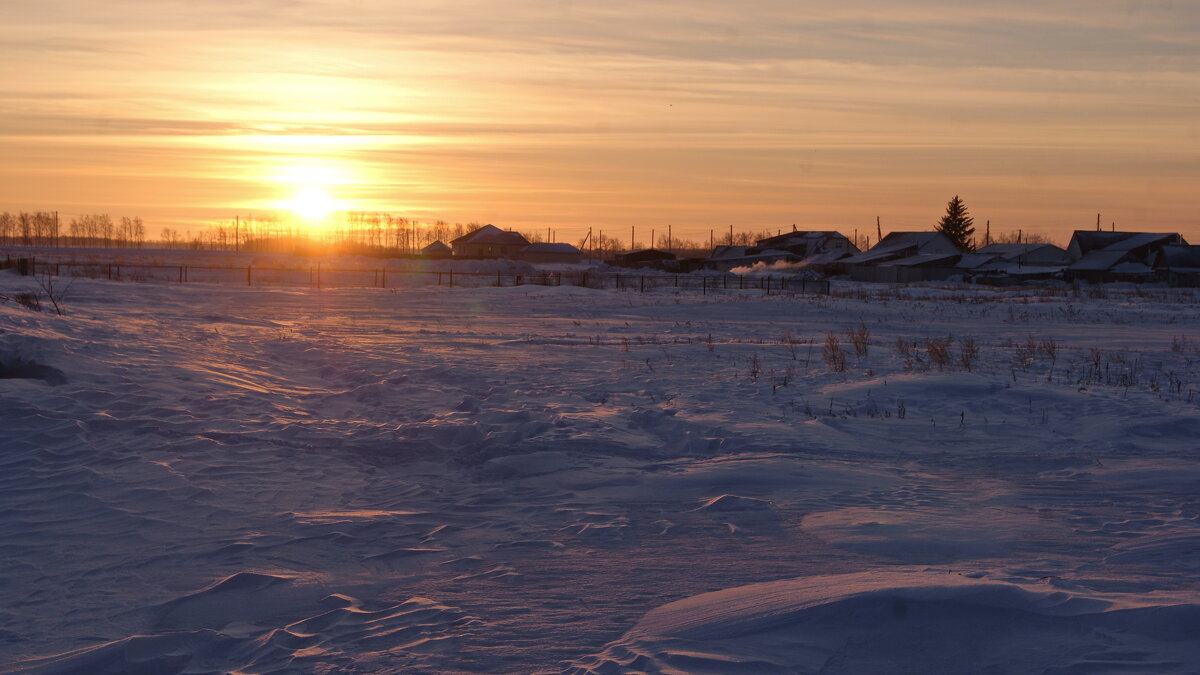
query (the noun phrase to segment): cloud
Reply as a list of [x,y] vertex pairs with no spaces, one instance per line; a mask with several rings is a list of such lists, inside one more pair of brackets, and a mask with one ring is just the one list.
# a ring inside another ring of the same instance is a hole
[[[770,221],[851,213],[856,193],[913,214],[955,180],[1016,198],[1060,184],[1082,203],[1138,198],[1132,186],[1113,191],[1123,178],[1159,179],[1162,210],[1191,211],[1198,204],[1176,184],[1200,177],[1187,160],[1200,146],[1198,115],[1200,7],[1198,3],[1112,0],[887,2],[883,0],[718,2],[503,2],[276,0],[109,0],[14,0],[0,10],[7,32],[0,40],[0,66],[7,92],[0,104],[0,133],[7,141],[63,149],[61,171],[91,181],[79,166],[102,168],[106,158],[140,174],[232,175],[240,195],[271,188],[254,174],[232,172],[230,166],[262,168],[286,160],[361,163],[372,177],[361,190],[382,205],[392,190],[395,202],[468,209],[472,194],[483,195],[493,212],[516,219],[580,218],[600,208],[632,219],[639,212],[670,219],[670,210],[723,223],[746,214]],[[18,160],[53,170],[30,151],[0,159],[0,170],[19,176]]]

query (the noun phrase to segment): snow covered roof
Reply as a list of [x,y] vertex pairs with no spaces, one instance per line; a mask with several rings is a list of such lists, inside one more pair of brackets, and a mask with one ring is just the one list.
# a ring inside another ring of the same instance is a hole
[[995,253],[990,253],[976,252],[962,255],[954,267],[965,269],[976,269],[1001,258],[1001,256]]
[[955,253],[925,253],[904,257],[880,264],[883,266],[899,266],[903,267],[936,266],[940,265],[947,267],[953,266],[961,254]]
[[528,239],[518,233],[503,230],[490,224],[451,241],[453,245],[468,244],[501,245],[529,245]]
[[446,244],[439,240],[430,244],[422,249],[423,252],[436,253],[447,253],[452,252],[452,248]]
[[1147,246],[1158,244],[1186,244],[1177,233],[1153,233],[1118,231],[1114,232],[1094,231],[1075,231],[1072,237],[1072,247],[1084,255],[1094,250],[1121,251],[1128,251]]
[[867,251],[847,257],[842,261],[848,264],[863,264],[875,262],[879,262],[902,256],[908,251],[914,252],[918,249],[914,246],[890,247],[885,248],[875,247]]
[[1110,271],[1116,274],[1135,276],[1141,276],[1152,275],[1155,271],[1150,267],[1141,262],[1131,261],[1116,264]]
[[1115,251],[1101,250],[1095,250],[1085,254],[1082,258],[1070,265],[1068,269],[1075,271],[1105,271],[1109,270],[1119,263],[1128,255],[1128,251],[1119,250]]
[[1171,269],[1200,269],[1200,246],[1194,245],[1168,245],[1161,248],[1155,263],[1156,267]]
[[[853,255],[842,261],[848,264],[861,264],[885,261],[891,259],[915,254],[926,246],[944,247],[949,249],[953,249],[953,243],[940,232],[932,231],[919,231],[917,232],[893,232],[888,234],[873,247],[865,252]],[[946,250],[941,253],[950,254],[950,250]]]
[[897,231],[890,233],[886,236],[872,248],[900,245],[909,246],[913,245],[922,246],[936,239],[946,237],[942,233],[935,231]]
[[1065,257],[1065,250],[1052,244],[1042,243],[996,243],[977,249],[974,253],[983,254],[991,254],[999,256],[1005,259],[1014,259],[1021,256],[1061,254]]
[[1162,242],[1171,241],[1178,238],[1178,234],[1168,233],[1133,233],[1130,237],[1111,243],[1103,249],[1109,251],[1129,251],[1144,246]]
[[809,241],[823,241],[829,239],[842,239],[848,241],[847,237],[839,232],[835,231],[791,231],[774,236],[765,238],[757,241],[758,246],[772,246],[789,245],[794,242]]
[[843,260],[844,258],[848,257],[848,253],[844,250],[840,249],[825,251],[805,257],[801,262],[807,265],[811,265],[826,264]]

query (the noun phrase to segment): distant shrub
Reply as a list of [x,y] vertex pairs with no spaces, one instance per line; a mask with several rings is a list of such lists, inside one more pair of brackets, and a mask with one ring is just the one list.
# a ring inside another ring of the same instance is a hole
[[845,352],[841,349],[839,340],[835,334],[830,332],[827,336],[822,352],[823,358],[826,365],[834,372],[844,372],[846,369]]
[[950,343],[950,338],[930,338],[926,340],[926,351],[928,360],[931,365],[935,366],[940,370],[944,369],[952,363],[952,360],[949,347]]
[[960,338],[960,362],[963,369],[969,372],[972,370],[972,365],[979,357],[979,348],[975,340],[969,337]]
[[862,358],[868,356],[869,340],[869,328],[861,321],[858,327],[851,327],[846,330],[846,334],[848,339],[853,346],[857,357]]

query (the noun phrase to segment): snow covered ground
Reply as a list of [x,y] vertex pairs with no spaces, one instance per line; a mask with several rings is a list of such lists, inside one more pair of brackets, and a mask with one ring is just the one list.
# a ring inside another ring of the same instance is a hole
[[[349,672],[412,673],[1200,672],[1200,314],[1195,293],[1160,289],[969,289],[835,284],[833,297],[597,291],[571,287],[351,289],[343,290],[123,283],[80,279],[69,289],[64,317],[0,303],[0,620],[0,672],[73,673]],[[14,296],[34,281],[3,272],[0,295]]]

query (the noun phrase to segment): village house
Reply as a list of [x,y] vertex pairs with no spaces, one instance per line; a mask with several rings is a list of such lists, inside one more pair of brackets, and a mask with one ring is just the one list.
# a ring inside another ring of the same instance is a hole
[[1155,278],[1154,265],[1158,254],[1165,246],[1182,246],[1188,244],[1178,233],[1160,233],[1084,231],[1075,231],[1066,252],[1073,261],[1066,269],[1064,278],[1069,281],[1080,280],[1091,282],[1124,281],[1149,281]]
[[668,263],[676,261],[678,257],[672,253],[658,249],[648,248],[617,253],[613,255],[610,263],[615,266],[634,268],[660,268]]
[[859,251],[850,240],[837,231],[794,231],[758,240],[755,246],[716,246],[702,266],[711,269],[727,270],[739,267],[748,267],[757,263],[770,264],[778,262],[796,263],[817,269],[825,273],[837,273],[843,270],[833,268],[832,264]]
[[955,267],[963,272],[964,276],[975,282],[994,284],[1015,284],[1027,281],[1047,280],[1059,277],[1064,269],[1071,261],[1065,250],[1055,245],[1043,243],[1000,243],[989,245],[962,255]]
[[447,258],[453,255],[453,248],[438,240],[421,249],[421,255],[426,258],[437,259]]
[[1200,245],[1165,245],[1158,252],[1155,258],[1153,266],[1159,278],[1165,281],[1172,287],[1200,287]]
[[529,262],[552,263],[567,263],[576,264],[582,262],[582,251],[570,243],[541,243],[531,244],[521,249],[518,255],[520,259]]
[[452,240],[451,244],[455,257],[478,258],[504,258],[517,259],[521,250],[530,245],[529,241],[519,233],[511,231],[506,231],[489,224],[479,229]]
[[845,267],[854,281],[890,282],[906,282],[943,280],[959,273],[955,268],[961,254],[954,242],[939,231],[923,232],[892,232],[866,251],[839,260]]

